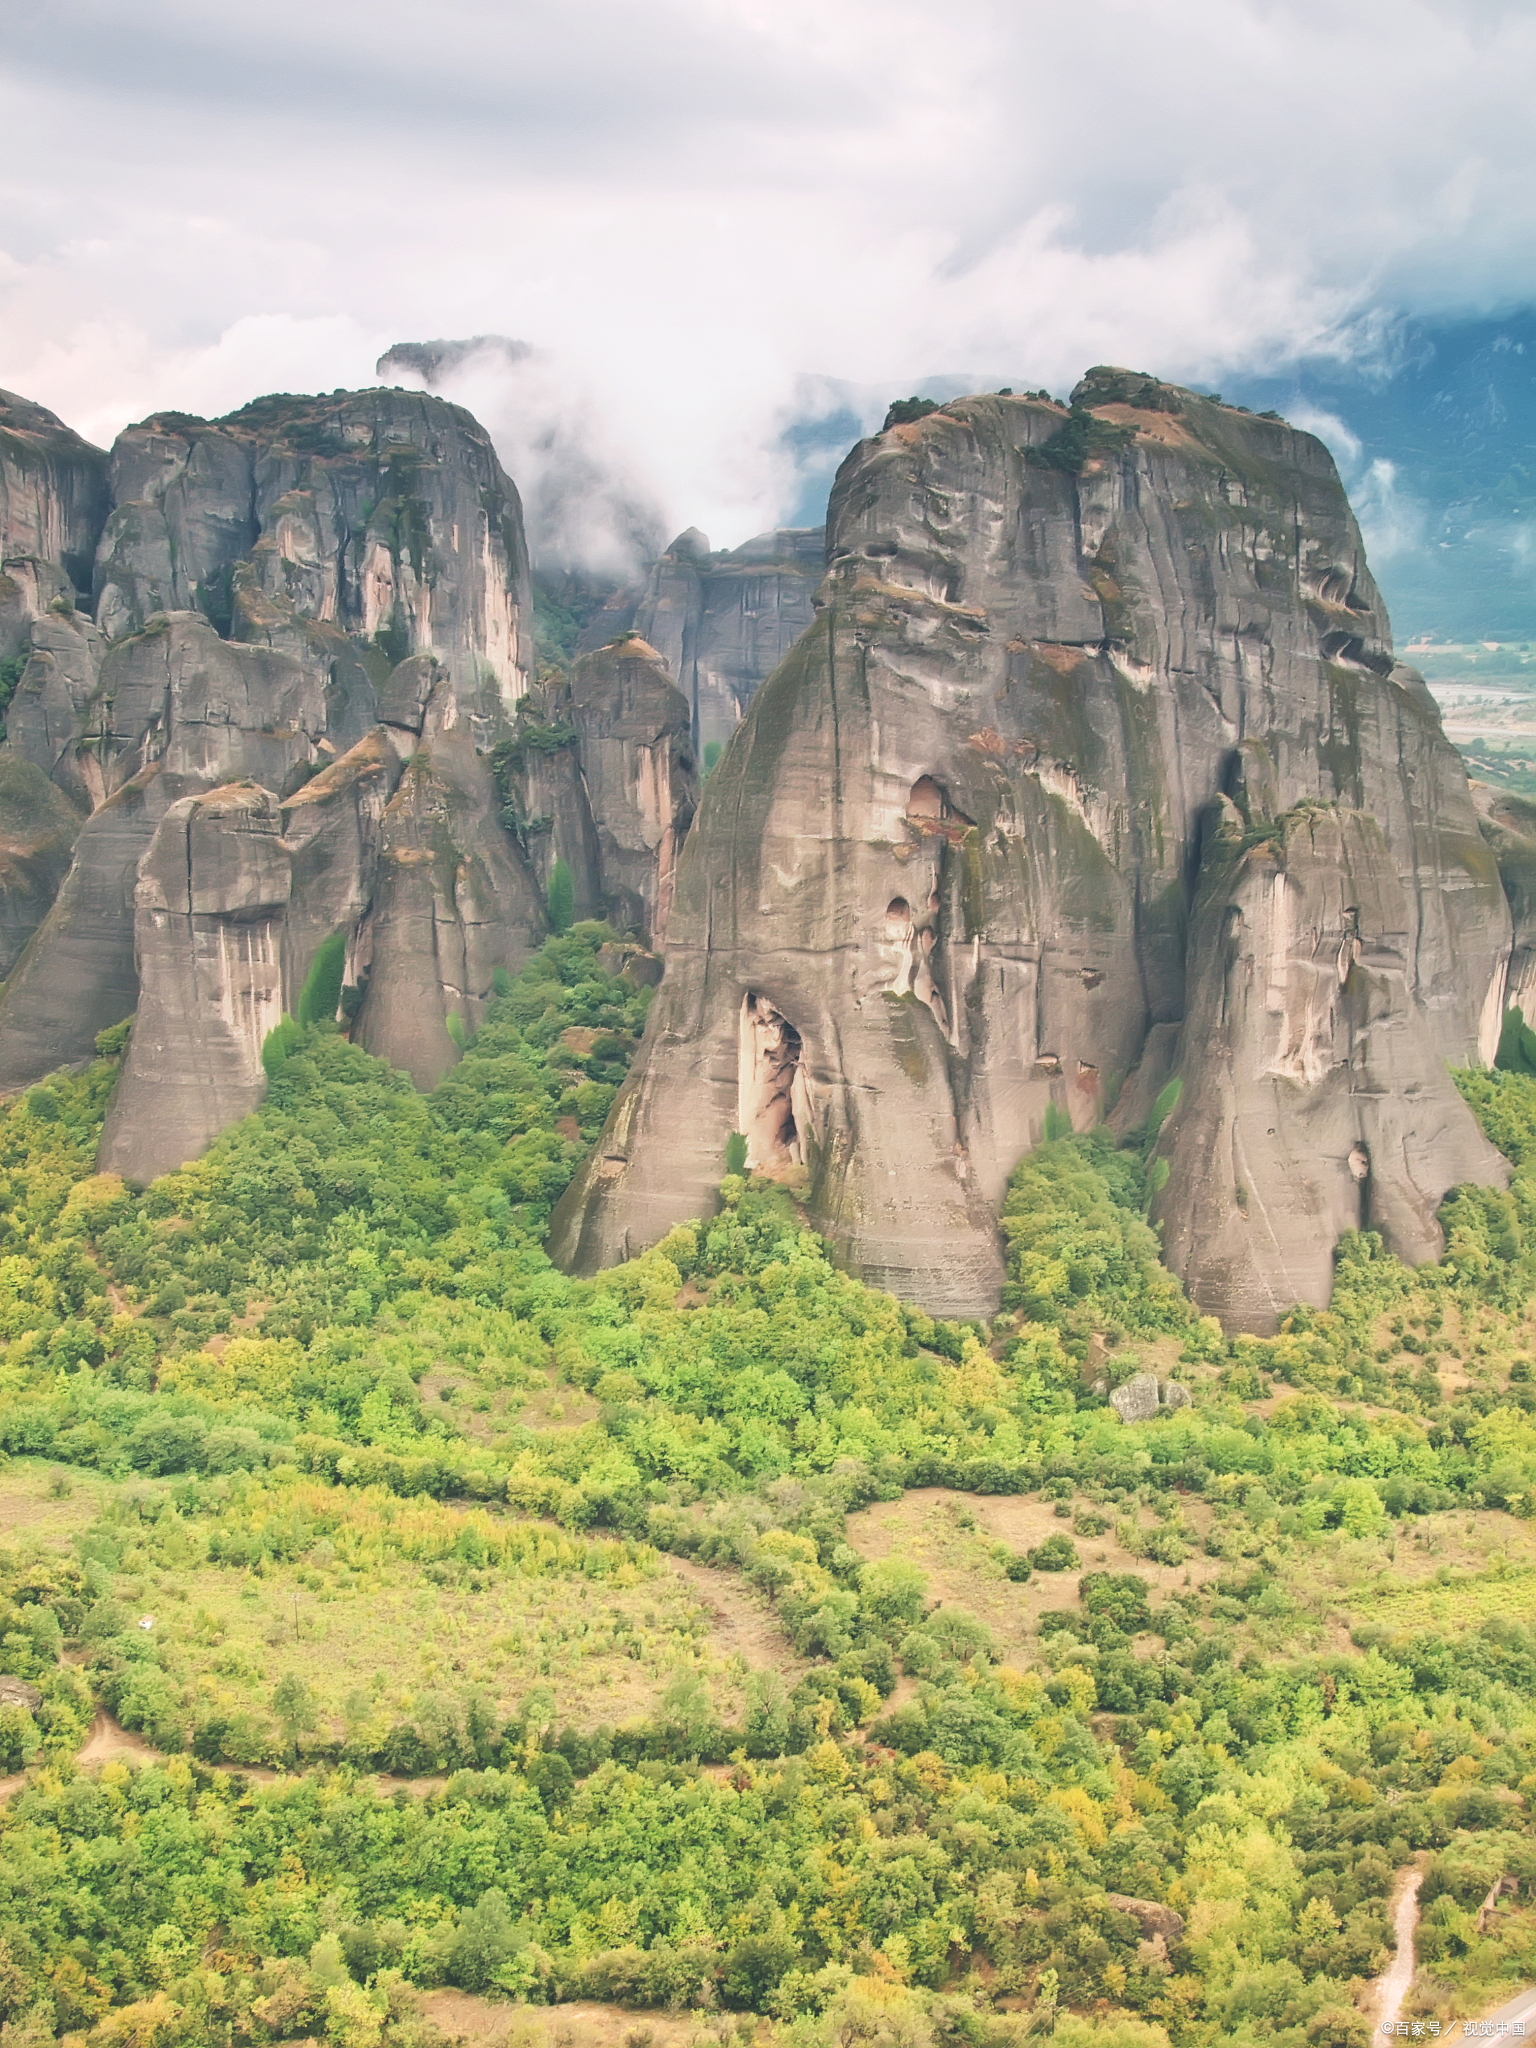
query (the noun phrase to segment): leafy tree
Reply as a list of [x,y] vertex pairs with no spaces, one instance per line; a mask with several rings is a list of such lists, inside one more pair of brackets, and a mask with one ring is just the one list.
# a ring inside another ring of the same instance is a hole
[[296,1756],[301,1735],[315,1727],[318,1718],[316,1702],[311,1688],[307,1682],[295,1673],[288,1673],[275,1686],[272,1698],[273,1709],[282,1730],[289,1758]]

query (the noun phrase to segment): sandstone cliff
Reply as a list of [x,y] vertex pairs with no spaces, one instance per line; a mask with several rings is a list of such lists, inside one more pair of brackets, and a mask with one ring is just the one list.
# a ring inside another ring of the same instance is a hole
[[630,629],[657,652],[666,671],[689,703],[694,747],[701,758],[711,743],[727,743],[761,683],[779,664],[813,619],[812,599],[824,570],[823,529],[779,529],[759,535],[729,552],[711,552],[706,536],[691,528],[677,538],[655,564],[641,589],[618,592],[591,620],[581,639],[581,650],[592,653]]
[[[90,588],[93,551],[108,509],[107,454],[87,443],[43,407],[12,393],[0,391],[0,710],[14,696],[35,642],[58,646],[65,667],[79,674],[78,641],[90,625],[76,613],[77,599]],[[58,893],[84,813],[78,803],[68,802],[33,770],[31,750],[18,761],[9,748],[0,748],[0,980],[5,977]]]
[[3,587],[7,580],[33,586],[41,569],[47,599],[59,595],[62,580],[70,590],[89,591],[95,547],[108,511],[107,457],[42,406],[10,392],[0,391],[0,569],[0,623],[16,600],[16,593]]
[[332,637],[305,629],[330,627],[383,647],[391,661],[430,652],[447,668],[460,714],[485,734],[511,711],[526,685],[532,654],[527,555],[517,491],[502,470],[486,433],[465,410],[428,395],[380,389],[318,398],[267,397],[216,423],[167,413],[124,432],[109,461],[113,508],[101,540],[94,571],[96,622],[107,641],[140,630],[155,612],[200,609],[228,637],[271,644],[291,636],[296,656],[310,650],[323,673]]
[[[1171,1071],[1185,1086],[1163,1141],[1171,1172],[1160,1204],[1171,1256],[1202,1306],[1250,1328],[1270,1327],[1285,1302],[1326,1300],[1337,1231],[1363,1218],[1412,1259],[1434,1250],[1437,1200],[1455,1180],[1503,1174],[1449,1082],[1445,1063],[1492,1056],[1510,940],[1510,915],[1457,758],[1421,681],[1393,660],[1388,624],[1331,459],[1311,437],[1124,372],[1093,372],[1066,409],[1005,396],[962,399],[854,449],[832,493],[821,615],[758,696],[714,776],[679,866],[664,981],[641,1054],[590,1165],[561,1206],[552,1246],[564,1263],[589,1271],[709,1208],[729,1131],[746,1132],[753,1166],[803,1179],[810,1212],[860,1273],[939,1310],[974,1313],[995,1301],[1000,1269],[995,1214],[1010,1169],[1042,1133],[1048,1103],[1086,1127],[1128,1092],[1143,1104]],[[1266,1220],[1251,1199],[1256,1181],[1309,1191]]]
[[260,1039],[295,998],[323,941],[342,934],[349,978],[363,991],[356,1036],[428,1084],[458,1055],[450,1018],[472,1030],[499,966],[516,966],[546,929],[540,891],[504,822],[484,756],[510,728],[529,679],[531,606],[517,494],[476,421],[438,398],[386,391],[263,400],[217,423],[166,414],[125,432],[95,470],[101,495],[71,529],[62,496],[44,537],[59,547],[97,529],[94,621],[61,597],[27,620],[27,655],[8,718],[16,831],[10,847],[0,938],[14,949],[41,917],[0,998],[0,1087],[22,1086],[61,1061],[88,1057],[96,1031],[139,1009],[139,1021],[104,1140],[103,1160],[139,1179],[193,1155],[261,1093]]
[[571,875],[576,918],[607,918],[658,946],[664,938],[678,855],[697,808],[699,786],[690,734],[690,709],[654,649],[632,634],[575,661],[568,678],[552,671],[542,689],[530,696],[514,732],[496,758],[511,798],[509,813],[546,890],[556,862],[563,862]]

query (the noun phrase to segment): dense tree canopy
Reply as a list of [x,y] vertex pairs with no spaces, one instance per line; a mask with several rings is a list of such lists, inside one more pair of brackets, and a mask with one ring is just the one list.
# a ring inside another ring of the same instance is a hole
[[[1009,1291],[991,1327],[941,1323],[840,1273],[781,1186],[724,1168],[716,1214],[591,1282],[563,1278],[540,1249],[550,1210],[602,1123],[643,1026],[647,994],[602,969],[603,926],[575,925],[507,985],[449,1077],[428,1097],[338,1035],[323,1001],[293,1025],[262,1108],[183,1170],[139,1190],[93,1168],[124,1035],[105,1034],[99,1063],[33,1087],[0,1116],[0,1477],[17,1514],[0,1560],[0,1770],[19,1775],[0,1817],[0,2018],[25,2040],[261,2042],[322,2033],[345,2048],[423,2035],[410,1987],[760,2012],[811,2037],[998,2040],[1030,2030],[1141,2047],[1364,2041],[1360,1991],[1385,1958],[1393,1874],[1423,1862],[1422,2011],[1480,2010],[1536,1967],[1536,1636],[1536,1367],[1536,1078],[1469,1073],[1463,1092],[1514,1168],[1510,1191],[1458,1190],[1445,1203],[1445,1260],[1410,1272],[1366,1234],[1341,1246],[1333,1307],[1292,1313],[1277,1338],[1225,1340],[1160,1266],[1140,1142],[1058,1135],[1021,1162],[1002,1213]],[[878,1515],[947,1499],[962,1574],[943,1597],[904,1550],[871,1547]],[[1126,1426],[1105,1394],[1138,1369],[1183,1381],[1189,1403]],[[98,1707],[161,1753],[143,1767],[74,1761]],[[755,1662],[719,1647],[710,1600],[740,1600],[778,1647]],[[988,1537],[987,1502],[1026,1504],[1030,1540]]]

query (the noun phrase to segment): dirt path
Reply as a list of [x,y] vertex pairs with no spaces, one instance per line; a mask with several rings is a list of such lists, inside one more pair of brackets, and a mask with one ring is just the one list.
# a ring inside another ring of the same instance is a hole
[[[114,1759],[122,1759],[138,1765],[165,1761],[165,1757],[136,1735],[126,1730],[103,1710],[98,1710],[85,1743],[77,1754],[77,1763],[84,1768],[98,1767]],[[26,1771],[0,1779],[0,1804],[25,1786],[29,1775]]]
[[[169,1757],[120,1725],[103,1710],[98,1710],[86,1741],[75,1759],[80,1768],[93,1769],[115,1759],[138,1766],[167,1763]],[[436,1774],[408,1780],[379,1772],[373,1779],[381,1796],[386,1797],[399,1788],[424,1797],[447,1786],[447,1774]],[[225,1764],[218,1767],[257,1783],[271,1784],[304,1776],[303,1771],[287,1772],[263,1766],[241,1766]],[[28,1783],[27,1771],[0,1778],[0,1804]]]
[[165,1762],[165,1756],[138,1736],[126,1730],[103,1710],[98,1710],[89,1735],[77,1757],[77,1763],[83,1767],[102,1764],[113,1759],[124,1759],[139,1764]]
[[516,2006],[445,1988],[426,1992],[421,1999],[423,2010],[452,2040],[466,2048],[628,2048],[631,2042],[650,2048],[681,2048],[698,2037],[695,2017],[579,2001],[548,2007]]
[[1376,2019],[1381,2032],[1397,2022],[1415,1973],[1415,1935],[1419,1917],[1418,1894],[1424,1872],[1415,1866],[1400,1873],[1393,1911],[1393,1921],[1397,1944],[1395,1956],[1376,1986]]

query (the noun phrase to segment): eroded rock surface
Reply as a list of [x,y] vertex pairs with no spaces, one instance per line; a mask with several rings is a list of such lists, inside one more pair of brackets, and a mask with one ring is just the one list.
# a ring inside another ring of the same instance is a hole
[[[0,390],[0,563],[7,575],[34,583],[41,564],[50,597],[62,594],[46,571],[49,565],[63,572],[71,590],[89,591],[95,548],[109,509],[106,453],[84,440],[46,408],[15,393]],[[0,590],[0,601],[11,594]]]
[[1184,1059],[1186,1090],[1158,1145],[1172,1172],[1157,1212],[1165,1218],[1164,1255],[1227,1320],[1245,1328],[1270,1329],[1295,1301],[1327,1301],[1332,1282],[1333,1246],[1346,1230],[1375,1229],[1410,1264],[1438,1257],[1443,1242],[1435,1214],[1448,1187],[1462,1181],[1503,1184],[1509,1172],[1458,1096],[1418,1001],[1410,968],[1416,922],[1386,836],[1374,815],[1337,806],[1293,810],[1259,841],[1235,804],[1224,798],[1209,829],[1192,932]]
[[[1256,1241],[1230,1176],[1201,1171],[1177,1148],[1162,1205],[1171,1253],[1201,1306],[1247,1327],[1270,1327],[1279,1298],[1327,1299],[1331,1245],[1361,1201],[1351,1147],[1366,1149],[1372,1220],[1410,1258],[1434,1249],[1422,1217],[1457,1178],[1498,1174],[1444,1065],[1492,1055],[1510,936],[1509,912],[1456,756],[1421,679],[1393,661],[1388,624],[1331,458],[1312,437],[1123,372],[1092,372],[1073,410],[1008,396],[963,399],[856,448],[833,491],[821,615],[758,695],[705,793],[679,867],[664,980],[640,1055],[592,1161],[559,1208],[552,1246],[564,1263],[589,1271],[708,1211],[744,1097],[744,1019],[770,1008],[796,1035],[795,1111],[760,1167],[804,1178],[809,1212],[857,1272],[937,1310],[968,1314],[994,1305],[1001,1275],[995,1216],[1011,1167],[1041,1136],[1050,1103],[1082,1129],[1101,1117],[1147,1053],[1183,1075],[1185,1104],[1167,1142],[1194,1147],[1192,1104],[1205,1103],[1207,1160],[1228,1157],[1234,1133],[1266,1090],[1295,1092],[1287,1145],[1303,1148],[1328,1125],[1315,1202],[1296,1202],[1321,1256],[1293,1266],[1284,1238]],[[1302,938],[1288,945],[1285,1006],[1306,1043],[1272,1084],[1244,1068],[1269,1045],[1256,1011],[1229,1043],[1213,1033],[1204,960],[1226,926],[1208,907],[1236,877],[1201,865],[1208,816],[1228,792],[1248,806],[1242,830],[1280,834],[1299,919],[1356,910],[1371,996],[1319,1009]],[[1423,1131],[1408,1161],[1389,1167],[1378,1148],[1412,1124]],[[1363,883],[1336,901],[1330,874]]]
[[283,1014],[282,934],[292,879],[278,805],[270,792],[248,784],[181,798],[167,812],[138,871],[136,896],[141,994],[122,1081],[109,1110],[99,1154],[101,1169],[146,1181],[199,1155],[221,1130],[256,1107],[265,1089],[260,1048]]
[[498,967],[516,967],[545,931],[541,892],[502,813],[485,758],[512,728],[532,659],[527,561],[517,495],[477,422],[437,397],[389,391],[263,400],[220,422],[167,414],[124,432],[106,463],[113,505],[96,504],[95,622],[39,571],[24,590],[28,652],[8,721],[20,818],[0,906],[0,942],[21,954],[0,1001],[0,1086],[20,1086],[62,1062],[89,1057],[96,1032],[141,1008],[106,1139],[114,1166],[138,1179],[192,1156],[261,1094],[260,1039],[298,994],[321,943],[342,933],[348,980],[362,990],[359,1037],[428,1083],[458,1054],[450,1017],[473,1030]]
[[654,565],[643,588],[618,593],[593,617],[581,639],[582,651],[594,652],[629,630],[656,650],[666,671],[688,702],[696,751],[728,741],[761,684],[812,622],[814,594],[824,572],[824,529],[778,529],[757,536],[731,551],[711,551],[707,537],[692,527],[676,539]]
[[674,889],[677,860],[697,807],[699,787],[690,732],[689,706],[655,653],[642,639],[632,639],[578,660],[571,677],[570,698],[585,792],[598,850],[600,885],[605,911],[619,927],[639,930],[655,945],[663,944]]
[[1536,1023],[1536,804],[1518,796],[1481,785],[1472,786],[1482,830],[1497,863],[1512,918],[1512,948],[1504,998],[1506,1005],[1520,1009],[1528,1023]]
[[433,1087],[458,1056],[450,1017],[467,1033],[476,1027],[491,996],[496,968],[516,971],[544,934],[543,910],[530,876],[510,837],[497,825],[497,801],[489,770],[462,732],[449,732],[411,757],[381,821],[381,847],[373,905],[360,939],[368,970],[367,991],[352,1034],[365,1048],[409,1073],[421,1088]]
[[519,500],[484,431],[465,410],[430,395],[383,389],[312,398],[264,398],[216,423],[168,413],[124,431],[110,456],[113,503],[95,566],[96,622],[109,641],[142,629],[155,612],[199,609],[234,639],[270,640],[301,623],[385,642],[392,662],[414,653],[433,653],[449,672],[459,713],[487,732],[508,716],[525,687],[531,660],[531,605]]
[[69,868],[83,816],[32,763],[6,747],[0,748],[0,980],[10,974],[23,947],[47,914]]

